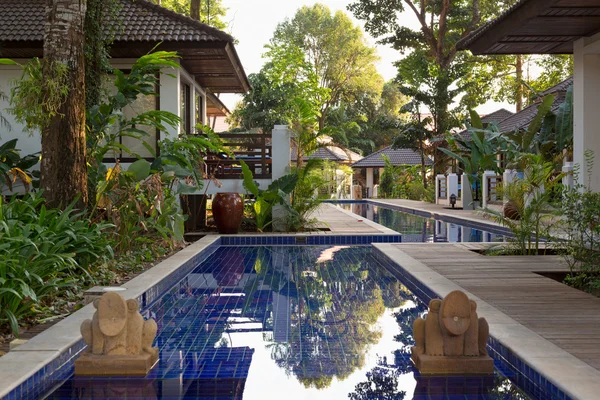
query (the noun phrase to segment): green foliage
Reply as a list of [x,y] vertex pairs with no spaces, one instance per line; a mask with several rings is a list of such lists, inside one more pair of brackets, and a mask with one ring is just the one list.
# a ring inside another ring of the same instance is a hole
[[[151,171],[151,164],[145,160],[138,160],[129,166],[128,171],[122,171],[118,163],[114,168],[109,169],[105,180],[98,185],[96,203],[99,211],[98,218],[107,219],[114,224],[115,230],[112,236],[116,249],[121,253],[141,245],[159,241],[164,245],[176,247],[183,239],[185,217],[180,212],[176,197],[168,185],[163,179],[164,174]],[[167,176],[166,180],[171,180],[172,176]]]
[[67,80],[68,66],[58,62],[44,62],[37,58],[32,58],[23,68],[23,73],[20,79],[16,81],[11,91],[11,107],[9,111],[14,115],[17,122],[24,124],[25,130],[31,133],[35,131],[43,131],[48,125],[53,117],[59,114],[59,110],[68,95],[68,84]]
[[322,202],[316,193],[330,184],[324,176],[326,172],[327,167],[322,160],[313,159],[309,159],[304,167],[300,169],[296,168],[294,172],[298,177],[298,181],[291,194],[291,208],[294,212],[290,213],[287,219],[287,227],[289,231],[302,231],[309,230],[311,226],[318,222],[311,214]]
[[16,147],[18,139],[13,139],[1,145],[0,146],[0,194],[3,185],[6,185],[11,192],[13,189],[13,185],[18,179],[22,184],[27,192],[32,182],[33,173],[29,170],[39,162],[40,158],[39,154],[31,154],[21,158],[19,151]]
[[[563,251],[562,257],[572,273],[566,278],[566,283],[577,288],[597,293],[600,288],[600,218],[598,214],[600,207],[600,193],[590,190],[589,185],[576,185],[574,189],[566,190],[563,194],[563,200],[561,204],[561,227],[565,237],[561,244]],[[593,163],[593,155],[589,150],[586,154],[586,168],[591,171]],[[578,165],[574,172],[575,178],[579,174]]]
[[303,111],[298,109],[298,103],[296,99],[300,98],[313,108],[313,113],[318,112],[324,103],[330,96],[328,88],[320,88],[318,78],[310,64],[304,60],[304,55],[300,48],[294,47],[288,49],[272,48],[266,55],[269,60],[257,74],[250,74],[249,79],[253,90],[245,94],[242,100],[234,110],[228,120],[232,124],[245,129],[261,128],[263,132],[270,132],[275,124],[290,124]]
[[306,6],[300,8],[291,20],[286,20],[278,25],[270,42],[267,46],[266,63],[258,74],[252,74],[249,78],[254,90],[244,96],[242,103],[232,112],[231,122],[245,129],[262,128],[265,132],[270,131],[275,124],[288,123],[298,118],[300,112],[294,99],[301,98],[314,108],[314,113],[319,115],[318,124],[320,129],[324,129],[327,116],[331,109],[341,104],[352,104],[363,97],[379,96],[384,81],[377,72],[374,64],[377,58],[374,48],[368,46],[360,28],[355,26],[347,15],[340,11],[333,14],[327,7],[321,4],[316,4],[312,7]]
[[107,240],[106,232],[110,225],[102,223],[95,224],[86,219],[84,215],[74,211],[72,204],[63,211],[46,208],[43,197],[39,194],[27,194],[22,201],[14,197],[9,203],[3,203],[0,196],[0,324],[9,324],[14,334],[18,334],[18,325],[26,318],[34,316],[61,290],[75,287],[87,282],[93,282],[89,269],[92,264],[112,256],[112,250]]
[[521,255],[538,255],[540,240],[551,236],[550,232],[554,222],[552,198],[553,188],[562,180],[562,175],[554,175],[554,163],[545,161],[542,155],[526,154],[521,157],[524,170],[523,178],[517,177],[511,182],[497,189],[501,196],[513,207],[519,218],[515,220],[510,218],[501,211],[493,209],[484,209],[483,213],[491,218],[496,222],[510,229],[513,234],[509,241],[515,253]]
[[[181,68],[176,61],[177,55],[173,52],[157,51],[141,57],[133,64],[130,72],[126,74],[119,70],[112,70],[115,76],[114,83],[116,93],[99,104],[95,105],[89,109],[86,117],[89,155],[99,164],[109,152],[121,153],[121,151],[134,157],[138,156],[120,142],[121,137],[130,137],[140,140],[149,134],[139,127],[148,127],[165,131],[168,125],[172,127],[180,125],[180,119],[175,115],[167,111],[153,110],[139,114],[130,119],[125,118],[122,112],[123,108],[131,104],[140,96],[158,96],[156,89],[159,83],[159,75],[162,68]],[[146,146],[150,152],[154,154],[154,148]]]
[[473,184],[481,180],[481,174],[486,170],[491,170],[500,173],[501,169],[497,161],[497,155],[500,148],[504,147],[505,139],[498,130],[497,125],[491,124],[484,128],[480,118],[476,112],[470,110],[472,124],[468,129],[469,139],[451,135],[447,135],[447,140],[454,151],[443,148],[439,148],[442,152],[455,159],[461,163],[462,167],[467,174],[469,178],[470,183]]
[[273,223],[272,211],[274,206],[279,204],[285,206],[288,212],[293,212],[289,205],[287,198],[294,189],[298,181],[298,174],[289,174],[279,178],[271,183],[266,190],[261,190],[253,179],[252,173],[246,163],[240,159],[244,179],[243,184],[245,189],[254,196],[253,213],[256,221],[257,229],[262,232]]
[[[218,29],[223,30],[228,27],[227,25],[223,20],[228,9],[222,5],[222,0],[200,0],[200,22],[204,23]],[[170,9],[186,16],[190,16],[190,6],[191,0],[162,0],[160,4],[164,7]]]

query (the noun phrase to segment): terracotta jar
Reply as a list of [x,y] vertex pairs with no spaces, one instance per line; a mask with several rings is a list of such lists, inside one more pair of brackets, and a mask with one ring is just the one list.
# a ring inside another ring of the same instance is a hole
[[242,198],[237,192],[226,192],[224,193],[217,193],[214,198],[212,204],[212,210],[214,219],[219,233],[224,234],[237,234],[243,217],[244,203]]

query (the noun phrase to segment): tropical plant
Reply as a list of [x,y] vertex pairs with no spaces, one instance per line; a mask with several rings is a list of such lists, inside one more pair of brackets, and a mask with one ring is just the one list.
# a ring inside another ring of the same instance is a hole
[[40,158],[39,154],[32,154],[21,158],[19,151],[16,147],[18,139],[13,139],[1,145],[0,146],[0,194],[3,185],[6,185],[11,192],[13,189],[13,184],[19,180],[22,184],[25,190],[28,191],[30,186],[33,182],[32,178],[34,173],[30,169],[39,162]]
[[318,195],[320,190],[330,185],[330,183],[324,176],[328,168],[322,160],[314,159],[309,159],[303,168],[293,171],[298,177],[297,182],[291,194],[291,199],[290,206],[293,211],[288,215],[287,222],[287,227],[289,231],[301,231],[308,230],[318,222],[312,215],[313,211],[320,205],[322,201]]
[[92,223],[82,214],[74,210],[75,201],[63,211],[47,208],[41,193],[29,193],[21,200],[15,197],[5,204],[0,196],[0,324],[8,324],[14,334],[18,334],[19,324],[27,318],[39,313],[58,292],[87,283],[94,283],[89,267],[94,263],[112,257],[112,249],[109,244],[106,233],[110,225],[103,223]]
[[295,212],[289,205],[289,195],[294,189],[298,181],[298,174],[288,174],[275,180],[264,190],[260,189],[258,185],[253,179],[252,172],[243,160],[239,160],[241,165],[244,179],[243,184],[245,189],[254,196],[254,202],[252,208],[257,228],[261,233],[273,223],[273,208],[277,205],[281,205],[285,208],[287,212]]
[[521,162],[525,168],[522,178],[516,176],[513,181],[503,184],[498,190],[502,197],[511,203],[518,218],[514,219],[514,215],[508,215],[501,211],[489,208],[483,210],[484,215],[491,217],[494,221],[510,229],[513,235],[509,240],[515,253],[521,255],[537,255],[540,249],[540,240],[551,238],[551,228],[555,224],[554,209],[552,202],[552,188],[560,183],[563,175],[554,173],[554,163],[545,161],[542,155],[526,154],[521,157]]
[[[589,183],[585,185],[578,184],[574,188],[565,190],[561,207],[562,220],[561,225],[564,236],[561,245],[563,252],[562,256],[570,271],[570,275],[564,281],[570,285],[588,291],[593,291],[597,293],[600,289],[600,218],[598,214],[600,207],[600,193],[590,190]],[[593,164],[593,154],[589,151],[585,154],[588,176],[590,178]],[[575,166],[574,176],[578,175],[579,166]]]
[[500,149],[504,145],[505,139],[498,130],[497,125],[493,123],[484,128],[482,121],[478,114],[470,109],[471,125],[467,130],[469,137],[465,138],[448,134],[446,139],[454,151],[443,148],[438,149],[444,153],[460,162],[462,167],[467,175],[471,185],[476,185],[481,179],[481,174],[486,170],[490,170],[500,173],[502,168],[499,165],[497,155]]

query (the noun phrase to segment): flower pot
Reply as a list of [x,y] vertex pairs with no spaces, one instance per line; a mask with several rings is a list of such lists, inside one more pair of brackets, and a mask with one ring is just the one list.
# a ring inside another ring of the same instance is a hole
[[512,220],[520,220],[520,215],[519,211],[516,206],[512,201],[509,201],[504,204],[503,211],[503,216]]
[[238,193],[232,192],[227,192],[225,193],[217,193],[212,203],[212,210],[214,219],[219,233],[224,234],[237,234],[243,217],[244,203],[242,198]]

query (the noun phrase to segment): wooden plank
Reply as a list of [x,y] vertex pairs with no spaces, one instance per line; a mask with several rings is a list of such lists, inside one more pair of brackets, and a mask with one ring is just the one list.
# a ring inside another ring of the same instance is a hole
[[408,255],[421,262],[496,308],[549,341],[595,368],[600,370],[600,298],[567,286],[535,272],[549,272],[568,271],[567,267],[558,256],[485,256],[469,250],[469,248],[483,248],[491,244],[411,244],[395,244]]

